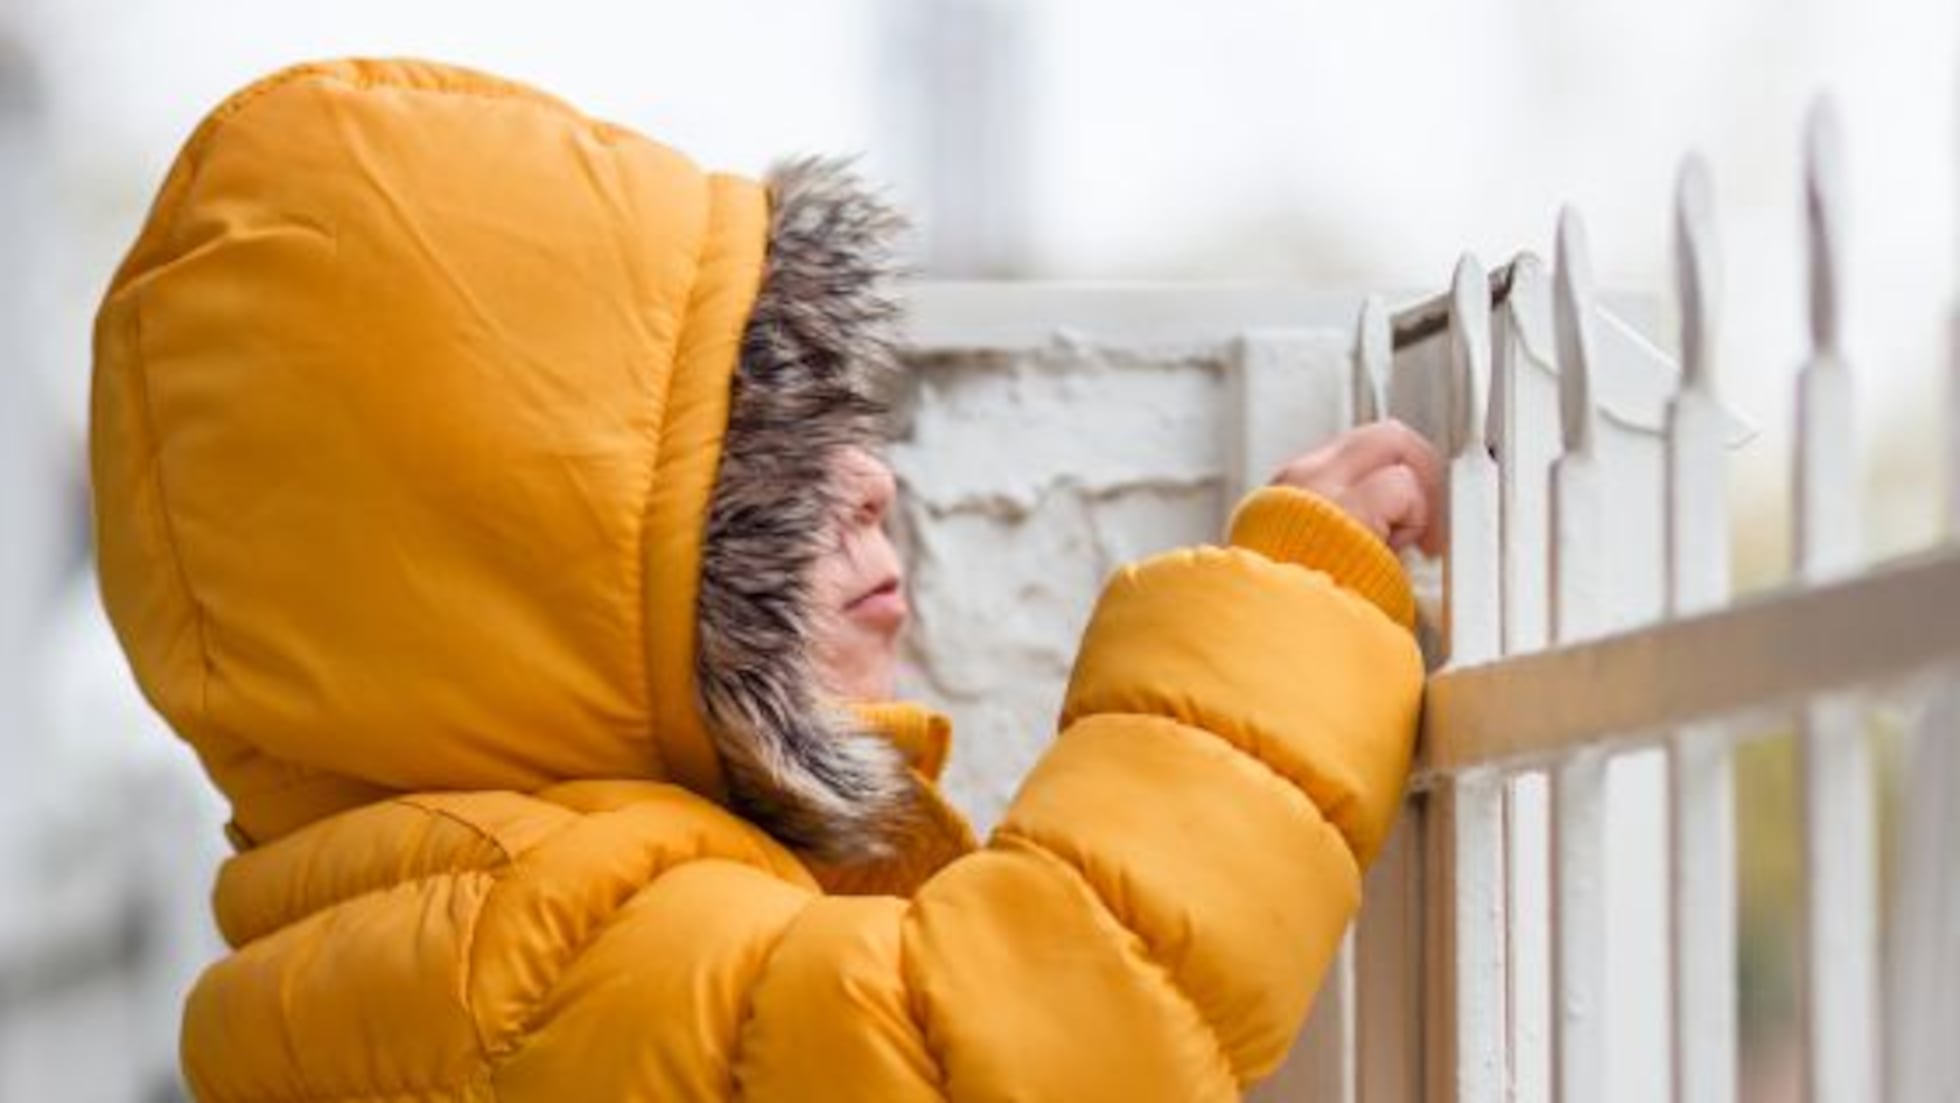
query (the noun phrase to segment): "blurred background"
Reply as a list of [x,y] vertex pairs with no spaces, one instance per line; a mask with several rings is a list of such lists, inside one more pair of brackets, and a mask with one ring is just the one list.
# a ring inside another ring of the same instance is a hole
[[[171,158],[200,115],[237,86],[293,60],[347,54],[432,56],[524,80],[679,147],[706,165],[754,173],[791,152],[854,152],[920,216],[919,265],[930,278],[1111,282],[1239,282],[1412,295],[1440,289],[1462,249],[1495,261],[1527,248],[1548,256],[1555,211],[1569,201],[1588,215],[1600,285],[1666,301],[1671,181],[1679,154],[1698,148],[1711,162],[1727,262],[1721,378],[1727,400],[1763,429],[1733,467],[1739,586],[1771,586],[1787,574],[1788,382],[1804,350],[1798,135],[1808,100],[1821,90],[1837,97],[1848,145],[1848,347],[1869,389],[1863,419],[1873,539],[1880,554],[1930,541],[1944,330],[1960,256],[1957,95],[1960,12],[1949,0],[1676,0],[1580,5],[1528,0],[1340,5],[1300,1],[728,0],[714,4],[337,0],[332,4],[151,0],[0,0],[0,422],[0,1100],[174,1099],[175,1000],[90,981],[123,967],[156,973],[146,993],[174,992],[217,947],[202,915],[225,816],[190,759],[141,703],[99,611],[89,570],[85,439],[91,312]],[[1783,945],[1765,901],[1788,898],[1795,867],[1788,760],[1767,756],[1744,772],[1745,923],[1769,924],[1755,946]],[[1787,1020],[1787,970],[1768,950],[1743,966],[1765,1007],[1745,1024],[1765,1031]]]

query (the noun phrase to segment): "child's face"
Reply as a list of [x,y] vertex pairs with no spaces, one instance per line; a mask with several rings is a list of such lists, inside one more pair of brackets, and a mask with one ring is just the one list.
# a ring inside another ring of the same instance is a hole
[[903,575],[897,552],[885,531],[884,522],[897,492],[893,473],[880,459],[861,449],[851,449],[843,453],[837,474],[848,506],[833,522],[832,540],[813,570],[811,593],[817,611],[815,661],[825,690],[840,697],[885,700],[894,692],[897,636],[909,613],[903,591]]

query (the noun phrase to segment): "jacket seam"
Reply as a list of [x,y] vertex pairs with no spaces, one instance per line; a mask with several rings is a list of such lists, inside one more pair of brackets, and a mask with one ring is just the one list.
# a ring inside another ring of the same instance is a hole
[[622,894],[607,913],[583,939],[564,947],[551,980],[525,1003],[518,1025],[509,1031],[507,1036],[486,1050],[485,1056],[494,1071],[524,1051],[539,1029],[544,1009],[563,982],[565,975],[584,953],[606,936],[613,928],[632,901],[651,889],[664,875],[691,862],[720,860],[761,870],[737,859],[704,853],[698,847],[689,853],[672,855],[669,860],[652,871],[647,879]]
[[[421,804],[410,797],[398,797],[386,802],[410,808],[461,826],[496,850],[501,861],[489,865],[434,869],[363,888],[344,896],[322,902],[301,914],[288,916],[276,923],[264,925],[252,937],[244,939],[240,946],[259,941],[319,913],[379,894],[445,877],[488,876],[495,882],[505,870],[515,865],[516,858],[502,842],[479,826],[450,811]],[[472,922],[471,937],[473,942],[474,926]]]
[[770,969],[776,955],[788,938],[793,929],[807,917],[821,896],[813,894],[781,928],[743,989],[743,1005],[737,1016],[727,1058],[728,1078],[728,1099],[733,1103],[743,1098],[739,1077],[740,1063],[748,1030],[756,1017],[757,990]]
[[909,901],[901,921],[898,943],[898,957],[899,979],[903,986],[907,1011],[913,1025],[919,1034],[921,1048],[931,1065],[933,1074],[933,1085],[942,1100],[950,1102],[951,1098],[945,1055],[934,1046],[928,1020],[928,1007],[921,986],[914,982],[915,968],[911,951],[911,941],[907,933],[911,925],[910,921],[917,909],[917,903]]
[[[1307,764],[1297,772],[1289,772],[1263,755],[1248,741],[1236,740],[1203,722],[1203,718],[1195,716],[1189,720],[1158,713],[1129,710],[1093,710],[1069,716],[1064,732],[1089,719],[1104,717],[1130,718],[1170,724],[1183,729],[1201,732],[1207,737],[1216,740],[1255,763],[1305,800],[1335,832],[1351,855],[1360,863],[1360,850],[1330,809],[1312,794],[1315,788],[1336,788],[1333,782]],[[1344,803],[1359,804],[1360,796],[1349,791]],[[1253,729],[1275,741],[1263,727]]]
[[129,303],[129,320],[132,361],[132,376],[141,393],[140,406],[144,436],[143,449],[148,468],[147,479],[152,483],[156,498],[156,510],[168,558],[185,602],[189,609],[199,657],[199,673],[196,713],[200,727],[216,728],[210,717],[209,697],[213,671],[208,616],[193,587],[183,554],[167,492],[162,453],[162,439],[154,406],[144,345],[142,314],[143,288],[134,288]]
[[[427,803],[417,795],[405,795],[394,799],[394,803],[417,810],[460,826],[495,848],[506,866],[515,864],[518,858],[499,837],[479,824],[448,809]],[[561,825],[560,832],[566,828]]]
[[336,1091],[301,1092],[254,1097],[255,1103],[374,1103],[426,1096],[432,1093],[455,1093],[467,1091],[480,1077],[473,1071],[455,1079],[426,1083],[419,1083],[369,1091],[340,1092]]
[[[474,981],[477,973],[475,955],[479,926],[506,874],[516,866],[516,857],[502,840],[478,824],[447,809],[427,804],[411,796],[396,799],[398,803],[463,827],[494,848],[503,860],[499,865],[475,871],[476,875],[488,878],[489,884],[463,932],[459,953],[458,999],[470,1023],[471,1033],[476,1042],[480,1061],[488,1065],[490,1044],[475,1008]],[[572,821],[568,821],[559,831],[568,829]]]
[[380,88],[416,93],[454,96],[523,103],[553,112],[570,122],[581,125],[604,144],[612,144],[617,133],[616,128],[587,116],[542,92],[527,86],[474,77],[456,84],[420,84],[369,71],[348,72],[330,64],[312,63],[297,65],[267,77],[241,91],[214,109],[187,144],[183,154],[189,168],[183,189],[160,222],[159,230],[172,235],[179,215],[202,174],[208,148],[226,127],[234,124],[244,113],[271,95],[291,86],[311,81],[365,91]]
[[429,870],[386,883],[362,888],[347,895],[321,902],[304,913],[284,918],[279,922],[256,928],[252,936],[241,940],[232,949],[237,950],[278,934],[319,914],[379,895],[445,878],[486,878],[494,882],[500,879],[502,870],[495,866]]
[[[551,982],[529,1000],[518,1026],[511,1030],[501,1044],[485,1053],[485,1062],[492,1085],[498,1071],[527,1050],[538,1034],[543,1009],[558,990],[571,966],[589,949],[610,933],[633,901],[654,887],[664,875],[692,863],[708,861],[723,862],[751,870],[762,876],[781,879],[771,871],[737,857],[706,852],[697,846],[687,854],[676,854],[650,874],[647,879],[622,896],[602,921],[584,938],[575,945],[569,946]],[[804,907],[818,898],[814,893]]]
[[1135,939],[1140,951],[1139,956],[1162,980],[1166,988],[1174,994],[1175,1001],[1187,1009],[1204,1029],[1205,1036],[1212,1042],[1211,1049],[1234,1085],[1242,1092],[1248,1087],[1246,1079],[1228,1053],[1216,1027],[1194,998],[1178,980],[1175,973],[1157,955],[1148,938],[1127,920],[1080,867],[1032,835],[1005,827],[996,829],[994,839],[1012,844],[1016,843],[1041,859],[1066,870],[1071,877],[1085,888],[1100,909],[1123,930]]
[[[716,232],[716,212],[712,184],[703,182],[705,211],[701,234],[688,275],[684,293],[675,297],[680,309],[668,359],[671,366],[661,393],[658,420],[650,440],[645,492],[639,506],[635,550],[635,575],[638,585],[635,608],[640,630],[635,634],[640,648],[638,670],[646,702],[649,732],[655,726],[660,708],[657,698],[657,678],[653,668],[655,657],[653,618],[649,615],[651,514],[662,474],[661,452],[674,411],[674,391],[680,375],[679,353],[686,347],[690,325],[699,323],[690,307],[699,286],[701,270]],[[664,777],[674,777],[658,738],[650,738],[645,741],[657,772]],[[685,707],[699,709],[692,700]]]

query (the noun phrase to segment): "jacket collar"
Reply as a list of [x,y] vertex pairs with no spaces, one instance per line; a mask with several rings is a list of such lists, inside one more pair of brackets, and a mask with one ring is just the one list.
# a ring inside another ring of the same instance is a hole
[[969,822],[945,797],[937,783],[949,756],[952,732],[950,719],[942,713],[910,702],[852,703],[850,711],[864,729],[889,741],[904,756],[917,783],[913,814],[906,818],[907,829],[893,840],[894,852],[888,857],[868,861],[828,863],[805,859],[810,870],[827,892],[844,895],[886,895],[909,896],[944,865],[974,850],[978,844]]

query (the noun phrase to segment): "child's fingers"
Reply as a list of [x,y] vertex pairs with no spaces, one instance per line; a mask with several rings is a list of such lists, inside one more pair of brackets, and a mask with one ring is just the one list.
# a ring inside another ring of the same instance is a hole
[[1397,550],[1413,544],[1432,556],[1440,553],[1445,473],[1441,457],[1429,442],[1406,424],[1393,420],[1382,420],[1348,431],[1321,448],[1294,458],[1280,470],[1272,481],[1318,493],[1351,513]]
[[1397,464],[1379,468],[1337,496],[1336,503],[1396,550],[1426,541],[1434,510],[1431,497],[1418,473],[1408,465]]
[[1442,460],[1435,449],[1422,435],[1402,422],[1392,419],[1383,419],[1360,427],[1343,434],[1332,443],[1333,453],[1328,462],[1329,470],[1339,481],[1352,484],[1362,480],[1375,471],[1393,465],[1404,465],[1411,469],[1425,487],[1440,486],[1443,476]]

